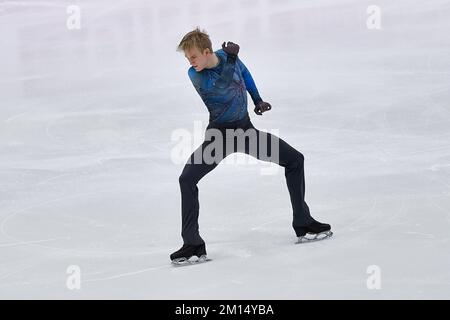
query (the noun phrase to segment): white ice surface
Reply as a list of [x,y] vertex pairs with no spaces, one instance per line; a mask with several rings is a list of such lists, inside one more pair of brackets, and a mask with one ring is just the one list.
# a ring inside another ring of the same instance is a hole
[[[317,298],[406,299],[450,298],[450,5],[449,0],[386,0],[232,1],[228,0],[188,1],[25,0],[0,2],[0,298],[127,299],[313,299]],[[171,161],[171,134],[178,129],[193,130],[195,120],[206,124],[208,113],[187,77],[188,61],[175,49],[183,35],[198,25],[209,32],[216,50],[225,39],[241,44],[240,56],[251,72],[263,98],[272,104],[274,110],[257,118],[249,104],[252,121],[259,129],[278,130],[280,136],[305,155],[306,200],[315,219],[331,223],[335,234],[332,240],[297,246],[291,224],[292,211],[282,169],[271,175],[262,175],[263,162],[248,165],[222,164],[200,182],[200,228],[212,262],[187,268],[173,268],[169,263],[169,254],[181,246],[179,176],[184,164]],[[68,30],[66,8],[74,3],[81,7],[81,30]],[[367,7],[374,4],[381,8],[381,30],[366,29]],[[381,268],[381,290],[367,289],[367,268],[373,264]],[[81,290],[69,290],[66,284],[70,264],[81,267]]]

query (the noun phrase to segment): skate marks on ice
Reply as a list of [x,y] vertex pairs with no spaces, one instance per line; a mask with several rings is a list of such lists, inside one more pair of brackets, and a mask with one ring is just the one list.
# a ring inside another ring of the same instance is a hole
[[[0,220],[0,234],[10,242],[0,243],[0,248],[15,247],[22,246],[45,250],[49,255],[49,259],[60,256],[67,257],[85,257],[102,256],[106,258],[124,256],[129,257],[133,256],[158,255],[169,250],[169,248],[162,248],[158,250],[142,250],[134,252],[129,252],[125,250],[112,251],[98,250],[89,250],[81,248],[62,247],[57,245],[47,245],[47,243],[60,243],[62,241],[70,241],[74,239],[69,235],[64,235],[60,237],[48,238],[41,238],[29,240],[20,238],[16,236],[9,230],[8,223],[13,221],[17,217],[25,214],[35,209],[61,202],[64,202],[85,197],[96,196],[100,193],[105,194],[109,194],[115,191],[101,191],[97,192],[89,192],[59,197],[43,201],[16,209],[12,211]],[[131,268],[131,270],[124,270],[113,272],[109,274],[100,275],[94,278],[88,278],[83,280],[83,282],[93,282],[111,280],[138,275],[141,274],[171,268],[165,263],[160,263],[159,265],[155,265],[142,268]],[[34,268],[41,263],[34,263],[21,269],[5,273],[0,275],[0,279],[4,280],[12,275],[16,274],[28,269]],[[49,280],[48,284],[56,283],[60,280]],[[110,272],[97,272],[101,274]]]
[[90,279],[83,280],[83,282],[96,282],[100,281],[113,280],[126,277],[133,276],[140,274],[146,273],[150,271],[160,270],[163,269],[167,269],[167,265],[165,264],[163,265],[159,265],[147,268],[137,270],[128,272],[120,273],[109,276]]
[[[73,195],[63,196],[48,200],[42,201],[38,203],[27,206],[14,210],[0,220],[0,234],[6,238],[14,242],[12,243],[1,244],[4,246],[13,246],[17,245],[36,246],[47,248],[54,249],[54,247],[50,247],[39,245],[39,243],[46,242],[61,240],[70,240],[69,236],[60,237],[48,239],[26,240],[18,238],[9,234],[6,227],[9,221],[19,215],[23,215],[24,214],[32,209],[38,208],[50,204],[57,203],[63,201],[77,199],[81,197],[90,196],[95,196],[99,194],[99,192],[87,192]],[[104,191],[99,191],[102,193],[107,193]]]

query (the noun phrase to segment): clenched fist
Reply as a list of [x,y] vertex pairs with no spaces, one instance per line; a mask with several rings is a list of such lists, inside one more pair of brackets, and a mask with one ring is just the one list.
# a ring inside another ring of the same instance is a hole
[[262,101],[260,101],[255,107],[254,111],[257,115],[261,115],[265,112],[271,110],[272,107],[271,106],[269,103]]
[[225,41],[224,43],[223,41],[222,48],[227,54],[237,56],[240,48],[239,45],[236,44],[232,42],[228,42],[227,45]]

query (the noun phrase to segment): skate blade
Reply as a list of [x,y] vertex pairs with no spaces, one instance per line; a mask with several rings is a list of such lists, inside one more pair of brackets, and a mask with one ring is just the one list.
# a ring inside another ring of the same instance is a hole
[[192,257],[188,259],[184,258],[180,258],[172,260],[172,264],[175,266],[185,266],[199,264],[207,262],[212,260],[213,259],[209,259],[206,255],[202,255],[201,257],[192,256]]
[[296,244],[312,242],[319,241],[323,240],[328,239],[333,235],[333,232],[331,231],[327,231],[316,234],[313,234],[309,233],[304,236],[300,236],[297,241]]

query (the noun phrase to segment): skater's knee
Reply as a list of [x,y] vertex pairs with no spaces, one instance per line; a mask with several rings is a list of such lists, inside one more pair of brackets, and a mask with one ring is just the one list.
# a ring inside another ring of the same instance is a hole
[[305,160],[305,157],[301,153],[297,151],[294,155],[290,155],[288,159],[283,163],[281,165],[287,169],[291,169],[302,168],[304,164]]
[[295,156],[294,161],[293,161],[296,166],[302,166],[304,163],[304,157],[302,153],[298,152],[296,152]]
[[196,184],[197,181],[192,173],[188,171],[184,171],[179,177],[179,181],[180,185],[185,184]]
[[192,178],[187,173],[183,172],[179,177],[179,181],[180,185],[183,184],[184,184],[188,183],[192,181]]
[[304,163],[304,155],[302,153],[298,152],[297,157],[297,162],[301,164],[302,166]]
[[298,151],[294,150],[296,151],[290,153],[286,156],[280,159],[281,160],[279,164],[287,169],[301,168],[304,164],[304,158],[303,154]]

